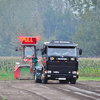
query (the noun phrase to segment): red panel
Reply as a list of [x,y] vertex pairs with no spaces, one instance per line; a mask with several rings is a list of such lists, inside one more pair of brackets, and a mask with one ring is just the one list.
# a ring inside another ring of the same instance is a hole
[[[37,44],[37,37],[26,37],[20,36],[19,39],[22,43],[23,44]],[[39,40],[39,37],[38,38]]]
[[37,44],[36,38],[27,37],[23,37],[22,42],[22,44]]
[[14,66],[14,78],[18,78],[20,73],[20,70],[18,66]]
[[30,70],[30,72],[33,72],[33,68],[32,61],[32,57],[30,61],[31,61]]
[[33,72],[33,66],[31,64],[30,71],[31,72]]

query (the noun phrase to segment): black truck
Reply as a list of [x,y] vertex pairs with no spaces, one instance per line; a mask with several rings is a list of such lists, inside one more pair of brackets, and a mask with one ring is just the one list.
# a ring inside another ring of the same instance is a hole
[[71,84],[75,84],[77,79],[79,78],[78,71],[78,52],[79,50],[79,55],[83,54],[82,53],[82,49],[77,48],[77,45],[71,41],[63,41],[53,40],[55,41],[48,42],[44,42],[42,51],[42,66],[38,67],[36,67],[35,74],[35,82],[37,82],[41,81],[43,83],[47,83],[48,80],[59,80],[60,83],[68,83],[70,82]]

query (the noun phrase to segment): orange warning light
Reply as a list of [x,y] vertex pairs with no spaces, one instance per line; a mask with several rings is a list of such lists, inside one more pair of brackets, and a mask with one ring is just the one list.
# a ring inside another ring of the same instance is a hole
[[37,36],[36,39],[39,40],[39,36]]
[[24,36],[19,36],[19,40],[22,41],[23,37]]

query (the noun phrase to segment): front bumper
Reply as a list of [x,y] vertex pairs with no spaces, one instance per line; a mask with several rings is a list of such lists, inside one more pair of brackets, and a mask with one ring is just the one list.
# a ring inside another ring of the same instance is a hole
[[68,79],[72,79],[73,78],[77,80],[79,76],[80,75],[74,74],[45,74],[45,77],[48,81],[49,79],[53,80],[66,79],[64,78]]

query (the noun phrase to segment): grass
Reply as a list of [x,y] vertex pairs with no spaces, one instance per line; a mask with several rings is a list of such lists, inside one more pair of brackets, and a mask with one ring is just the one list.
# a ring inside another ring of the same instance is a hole
[[100,58],[84,58],[82,59],[83,58],[79,59],[79,75],[82,77],[100,77]]
[[80,81],[100,81],[100,77],[81,77],[77,80]]
[[20,60],[20,58],[18,57],[0,57],[0,80],[14,80],[14,68],[15,62],[21,61]]
[[14,80],[14,74],[6,73],[0,72],[0,80]]

